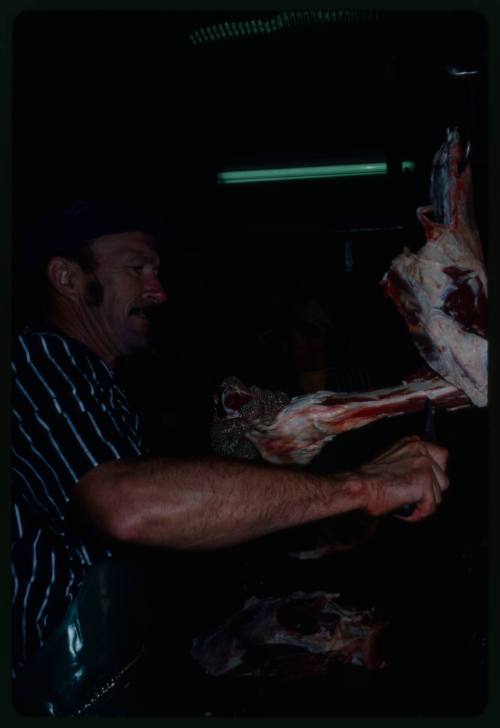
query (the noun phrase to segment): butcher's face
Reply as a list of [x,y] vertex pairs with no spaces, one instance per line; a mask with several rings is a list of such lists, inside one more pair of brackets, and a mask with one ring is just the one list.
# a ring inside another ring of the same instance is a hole
[[118,356],[130,353],[147,345],[150,331],[150,315],[152,307],[162,304],[167,298],[158,277],[159,258],[154,247],[153,238],[141,231],[102,236],[93,241],[92,248],[95,264],[92,270],[85,273],[83,304],[84,323],[92,333],[94,344],[105,360],[112,362]]

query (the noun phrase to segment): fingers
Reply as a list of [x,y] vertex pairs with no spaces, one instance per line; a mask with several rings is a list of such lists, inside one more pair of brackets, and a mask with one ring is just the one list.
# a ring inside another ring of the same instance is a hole
[[406,517],[400,516],[395,517],[410,522],[416,522],[424,519],[433,514],[442,502],[443,498],[443,492],[449,487],[449,481],[439,466],[432,462],[429,476],[430,482],[428,486],[424,491],[422,498],[417,502],[415,510],[411,516]]
[[432,461],[431,464],[432,469],[434,478],[439,488],[440,492],[443,492],[448,489],[449,485],[449,480],[444,470],[434,461]]
[[446,474],[446,468],[448,457],[448,453],[447,449],[433,443],[423,442],[422,443],[430,460],[430,464],[432,469],[433,485],[436,489],[436,497],[439,498],[440,503],[442,499],[442,494],[449,486],[449,480]]
[[423,442],[426,448],[430,455],[437,464],[441,469],[443,471],[447,470],[446,469],[448,458],[448,450],[434,443]]
[[[371,462],[376,463],[384,461],[393,460],[396,455],[399,459],[406,454],[410,456],[420,453],[430,457],[443,474],[446,468],[448,457],[448,450],[436,444],[425,441],[415,435],[402,438],[390,448],[374,458]],[[442,475],[438,479],[444,482]]]
[[396,516],[409,522],[418,521],[433,514],[443,500],[443,493],[449,486],[449,481],[445,471],[448,458],[448,451],[439,445],[427,442],[415,435],[401,439],[390,448],[360,468],[357,472],[367,482],[367,511],[375,516],[397,512],[398,508],[407,503],[415,503],[416,507],[411,516]]
[[416,436],[404,437],[365,466],[364,471],[369,477],[374,476],[376,498],[372,503],[372,510],[375,514],[393,512],[403,503],[415,503],[416,507],[412,515],[407,517],[397,516],[409,522],[418,521],[434,513],[443,500],[443,493],[449,486],[449,481],[445,471],[449,452],[444,448],[433,443],[429,443]]
[[389,448],[381,453],[372,460],[372,462],[378,462],[386,458],[399,451],[408,443],[420,439],[415,436],[408,436],[402,438]]
[[442,503],[443,498],[443,494],[444,488],[443,489],[437,479],[436,477],[432,482],[435,503],[438,505]]
[[391,460],[395,457],[399,458],[405,454],[413,455],[416,451],[421,450],[420,445],[424,443],[419,436],[413,435],[404,437],[397,441],[394,445],[377,456],[371,462],[379,462]]
[[417,522],[426,518],[434,514],[438,507],[442,496],[437,496],[438,500],[436,500],[436,491],[432,489],[415,504],[415,509],[410,516],[399,515],[396,510],[392,515],[397,519],[412,523],[413,522]]

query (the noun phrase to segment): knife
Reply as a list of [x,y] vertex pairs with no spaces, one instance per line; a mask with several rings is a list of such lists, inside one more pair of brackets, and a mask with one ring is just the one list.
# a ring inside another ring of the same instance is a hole
[[[422,436],[422,439],[431,443],[436,443],[436,436],[434,414],[434,409],[431,400],[427,398],[424,409],[425,419],[424,428]],[[402,506],[394,512],[396,516],[408,517],[412,515],[416,507],[416,503],[410,503]]]

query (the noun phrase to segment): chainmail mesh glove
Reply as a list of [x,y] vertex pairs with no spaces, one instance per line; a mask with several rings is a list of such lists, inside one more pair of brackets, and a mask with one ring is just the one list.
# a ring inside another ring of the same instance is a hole
[[214,413],[210,431],[210,443],[213,450],[219,455],[250,459],[256,459],[260,458],[258,450],[246,437],[247,432],[260,426],[271,424],[278,412],[290,402],[290,398],[283,392],[275,392],[254,386],[247,387],[235,376],[224,379],[214,397]]

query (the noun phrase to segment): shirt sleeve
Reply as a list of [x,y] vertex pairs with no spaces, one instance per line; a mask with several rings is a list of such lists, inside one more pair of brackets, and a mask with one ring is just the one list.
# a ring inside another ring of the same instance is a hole
[[83,475],[104,462],[142,454],[142,446],[137,415],[130,410],[127,399],[114,382],[110,372],[106,365],[82,347],[73,346],[62,337],[46,334],[29,334],[19,337],[14,345],[13,368],[13,419],[15,427],[13,458],[24,497],[38,507],[61,512],[69,499],[72,489]]

